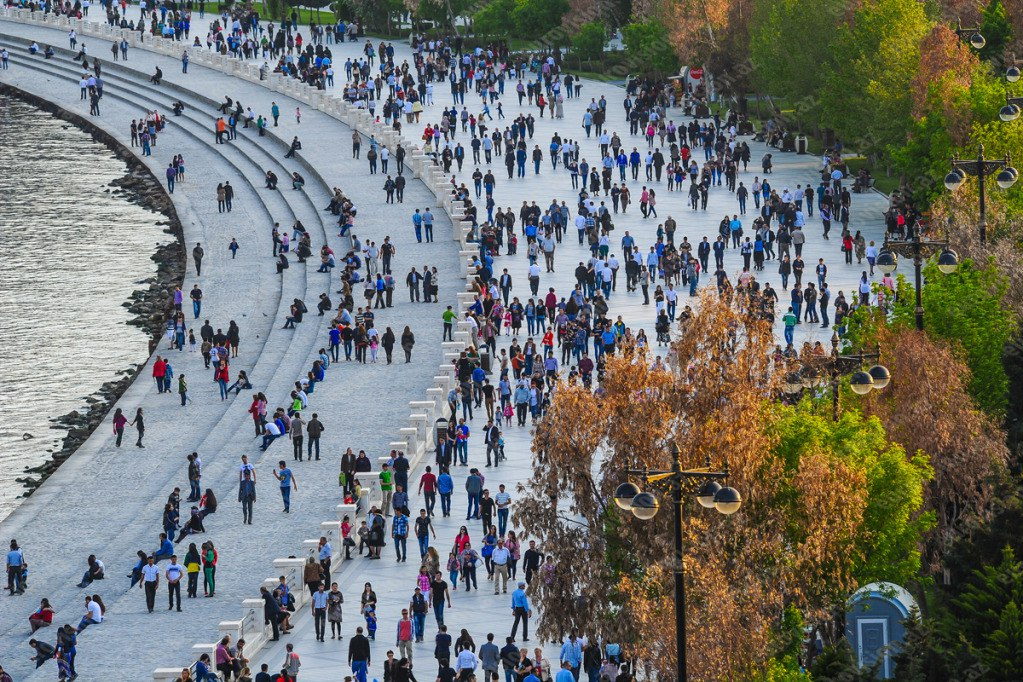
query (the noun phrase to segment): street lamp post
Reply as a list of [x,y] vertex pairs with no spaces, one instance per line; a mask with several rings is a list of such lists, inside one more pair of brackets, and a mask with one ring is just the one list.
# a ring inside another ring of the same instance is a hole
[[[845,355],[838,353],[839,338],[836,332],[831,338],[832,352],[829,357],[814,358],[819,363],[806,363],[799,371],[790,372],[785,379],[784,388],[786,392],[794,396],[807,389],[829,385],[831,390],[832,404],[832,420],[838,422],[840,415],[840,380],[842,376],[850,376],[850,388],[858,395],[864,395],[873,390],[881,390],[889,384],[891,377],[890,371],[880,363],[880,348],[877,343],[873,352],[862,350],[858,353]],[[868,369],[862,369],[867,361],[876,362]]]
[[922,266],[925,260],[938,253],[938,268],[942,273],[949,274],[955,271],[959,264],[958,254],[949,247],[948,240],[933,240],[925,238],[920,234],[920,225],[918,221],[911,229],[910,239],[901,240],[886,240],[876,260],[876,265],[884,274],[888,275],[895,271],[898,265],[898,254],[912,259],[914,264],[915,300],[915,317],[917,331],[924,331],[924,311],[922,303]]
[[[995,175],[996,184],[1004,190],[1015,184],[1019,174],[1011,165],[1010,155],[1006,153],[1005,158],[996,160],[984,158],[984,144],[979,144],[978,149],[978,157],[974,160],[960,160],[953,156],[951,162],[951,170],[944,180],[945,187],[951,191],[955,191],[964,184],[967,175],[978,177],[979,193],[979,231],[981,243],[986,243],[986,200],[985,196],[986,178]],[[1019,116],[1019,104],[1023,103],[1023,98],[1011,98],[1007,96],[1007,104],[1000,112],[1000,117],[1006,121],[1013,120]]]
[[[714,508],[722,514],[730,515],[738,511],[742,502],[740,492],[726,485],[730,470],[726,462],[721,471],[712,470],[709,455],[705,460],[704,467],[682,470],[680,449],[673,442],[671,446],[672,466],[669,471],[655,471],[647,469],[627,469],[625,474],[642,478],[643,483],[669,493],[672,505],[675,560],[673,565],[674,581],[674,598],[677,656],[676,665],[676,682],[687,681],[685,594],[685,565],[683,539],[685,496],[695,495],[700,505],[706,508]],[[615,503],[621,509],[632,512],[635,517],[641,520],[653,519],[659,508],[659,502],[654,494],[641,491],[634,483],[626,482],[618,486],[614,494]]]
[[986,44],[986,40],[980,32],[980,27],[964,28],[960,19],[957,19],[956,28],[953,30],[961,41],[968,44],[976,50],[980,50],[984,48]]

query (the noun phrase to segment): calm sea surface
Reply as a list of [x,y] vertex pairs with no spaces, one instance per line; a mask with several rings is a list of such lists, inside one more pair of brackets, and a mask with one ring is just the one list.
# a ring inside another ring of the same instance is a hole
[[17,506],[24,488],[14,480],[25,475],[24,468],[45,462],[66,432],[50,429],[50,420],[75,409],[85,412],[85,398],[134,363],[144,362],[148,354],[148,336],[139,328],[125,324],[130,315],[122,305],[141,280],[156,274],[156,264],[149,259],[157,244],[171,240],[156,223],[163,217],[128,201],[107,184],[125,174],[128,166],[86,133],[26,103],[0,96],[0,240],[5,252],[0,270],[0,521]]

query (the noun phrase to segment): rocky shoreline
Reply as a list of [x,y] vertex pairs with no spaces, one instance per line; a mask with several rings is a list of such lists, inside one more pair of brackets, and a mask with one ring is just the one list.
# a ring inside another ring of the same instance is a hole
[[[185,251],[181,224],[174,206],[161,183],[130,149],[85,118],[61,108],[46,100],[6,84],[0,84],[0,93],[27,102],[80,129],[108,148],[129,167],[128,174],[109,182],[111,189],[105,190],[120,196],[126,201],[140,205],[164,216],[165,220],[158,222],[173,239],[167,243],[158,245],[151,258],[157,265],[157,275],[137,282],[141,287],[133,291],[129,300],[122,304],[133,316],[126,323],[146,330],[150,336],[149,351],[154,352],[166,330],[166,319],[173,306],[173,290],[182,284],[185,271]],[[49,461],[26,469],[27,476],[15,479],[28,489],[22,497],[27,497],[86,441],[138,375],[146,360],[117,372],[118,378],[104,383],[96,392],[85,398],[86,408],[72,411],[53,419],[51,428],[66,431],[59,450],[52,452]]]

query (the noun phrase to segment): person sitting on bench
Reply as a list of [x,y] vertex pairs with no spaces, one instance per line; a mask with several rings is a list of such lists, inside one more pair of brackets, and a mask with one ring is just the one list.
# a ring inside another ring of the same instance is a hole
[[163,75],[162,70],[157,66],[154,74],[151,78],[150,82],[160,86]]

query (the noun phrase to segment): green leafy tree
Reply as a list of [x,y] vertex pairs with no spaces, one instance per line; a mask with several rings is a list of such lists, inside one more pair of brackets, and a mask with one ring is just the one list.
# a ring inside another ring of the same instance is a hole
[[562,19],[569,9],[568,0],[514,0],[514,8],[511,14],[516,36],[522,38],[539,39],[546,34],[560,27]]
[[1009,21],[1006,9],[1001,0],[991,0],[983,10],[980,26],[981,32],[987,43],[979,52],[982,59],[1001,65],[1006,47],[1012,37],[1013,32],[1012,25]]
[[677,57],[668,39],[668,31],[662,23],[653,19],[642,22],[633,22],[621,28],[625,45],[628,67],[632,73],[663,75],[670,75],[678,72],[680,65]]
[[[942,274],[933,260],[924,267],[925,284],[922,293],[927,333],[948,340],[960,347],[973,375],[969,391],[979,407],[993,416],[1004,415],[1007,406],[1008,378],[1002,363],[1003,349],[1014,333],[1017,323],[1011,311],[1006,309],[1002,300],[1007,286],[1004,278],[993,265],[979,269],[971,260],[965,260],[953,274]],[[911,295],[900,296],[894,308],[894,318],[896,322],[908,325],[914,324],[914,301]]]
[[831,55],[824,70],[824,96],[821,101],[822,121],[855,149],[878,157],[891,146],[905,141],[911,118],[912,104],[911,85],[920,60],[920,43],[931,27],[922,4],[916,0],[871,0],[860,6],[850,24],[840,27],[830,47]]
[[277,21],[285,16],[288,6],[284,0],[264,0],[263,7],[266,18]]
[[451,28],[455,28],[459,17],[464,16],[470,8],[470,0],[419,0],[415,14],[418,19],[431,21],[437,24]]
[[600,58],[604,50],[607,32],[605,26],[600,22],[588,22],[580,26],[578,31],[571,39],[572,54],[581,60],[594,60]]
[[512,13],[515,8],[515,0],[492,0],[473,15],[473,22],[474,32],[478,35],[489,36],[506,35],[512,25]]
[[830,58],[828,37],[834,32],[834,26],[839,23],[847,5],[846,0],[759,0],[751,33],[750,52],[758,85],[766,94],[781,98],[795,110],[796,117],[804,122],[813,119],[820,109],[821,81],[818,75],[821,68]]
[[[880,420],[875,417],[865,418],[856,410],[846,410],[837,423],[826,416],[814,415],[788,408],[774,427],[780,439],[775,451],[793,472],[805,458],[824,453],[842,463],[847,470],[862,473],[866,483],[866,503],[862,511],[863,527],[849,539],[848,551],[853,563],[850,567],[852,584],[857,586],[877,581],[885,581],[903,584],[914,579],[919,571],[921,557],[918,545],[921,535],[933,525],[932,514],[918,514],[923,502],[923,486],[932,474],[926,455],[919,453],[908,455],[902,447],[889,441]],[[844,598],[843,591],[852,585],[821,585],[834,598]],[[795,547],[807,538],[793,537]],[[798,508],[798,500],[791,501]]]

